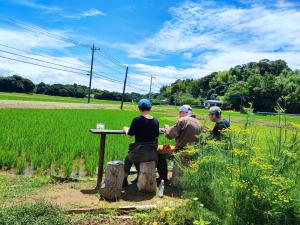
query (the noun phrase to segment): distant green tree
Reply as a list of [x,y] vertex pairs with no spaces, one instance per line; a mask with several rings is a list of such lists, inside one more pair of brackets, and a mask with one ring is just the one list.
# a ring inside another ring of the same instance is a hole
[[200,79],[194,80],[190,79],[184,80],[178,80],[168,86],[163,87],[160,91],[159,98],[168,100],[172,104],[179,104],[180,100],[180,96],[188,94],[192,96],[195,100],[200,99],[206,100],[211,99],[223,99],[227,101],[237,110],[239,110],[246,105],[248,101],[253,103],[254,111],[267,111],[274,112],[275,108],[278,104],[282,105],[286,108],[286,112],[300,113],[299,103],[299,85],[298,80],[300,76],[300,72],[291,70],[285,61],[281,60],[272,61],[267,59],[263,59],[258,62],[252,62],[245,64],[236,66],[227,71],[214,72]]
[[30,80],[17,75],[13,75],[13,76],[4,77],[0,77],[0,91],[7,92],[13,92],[28,93],[32,93],[35,87],[35,86],[31,80],[30,82]]
[[238,111],[243,111],[243,108],[247,105],[248,101],[249,90],[248,85],[246,82],[241,81],[237,83],[230,86],[224,97],[224,100],[227,104],[232,105],[233,108]]
[[45,94],[47,91],[49,87],[50,86],[42,82],[40,83],[36,86],[36,93],[39,94]]

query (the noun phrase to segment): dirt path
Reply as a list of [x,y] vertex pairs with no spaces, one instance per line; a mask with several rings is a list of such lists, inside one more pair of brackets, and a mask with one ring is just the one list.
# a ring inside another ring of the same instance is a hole
[[[136,185],[130,185],[125,189],[120,201],[110,202],[100,199],[99,194],[94,192],[95,183],[96,183],[95,179],[86,179],[75,182],[71,182],[63,183],[51,182],[40,185],[32,183],[33,188],[27,186],[20,195],[16,196],[12,195],[3,202],[6,206],[16,205],[27,202],[31,203],[41,199],[54,204],[58,205],[67,210],[90,209],[101,209],[127,207],[136,207],[147,206],[156,207],[168,205],[176,205],[180,204],[184,201],[181,197],[181,192],[173,187],[165,186],[165,195],[162,199],[155,195],[142,193],[138,191]],[[6,182],[12,181],[17,175],[2,172],[2,176],[6,173]],[[6,193],[10,193],[9,189],[14,189],[16,185],[22,185],[17,183],[14,182],[6,188]],[[129,179],[132,180],[137,176],[132,174]]]
[[113,202],[109,202],[104,200],[100,200],[98,194],[90,193],[85,193],[94,188],[94,182],[89,184],[72,184],[56,185],[52,187],[47,191],[43,193],[38,193],[35,197],[41,198],[53,203],[57,204],[67,209],[73,209],[108,208],[131,207],[149,206],[166,205],[173,205],[177,204],[182,201],[180,198],[180,192],[167,186],[164,198],[160,198],[155,195],[151,195],[138,192],[136,185],[131,185],[125,189],[124,193],[122,197],[119,201]]
[[110,104],[97,104],[77,103],[57,102],[52,102],[32,101],[12,100],[0,100],[0,108],[35,108],[56,109],[95,109],[114,108],[118,108],[119,106],[120,105]]

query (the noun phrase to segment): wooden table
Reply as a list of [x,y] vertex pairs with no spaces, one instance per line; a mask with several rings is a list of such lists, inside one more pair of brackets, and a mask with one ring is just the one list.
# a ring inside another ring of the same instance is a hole
[[126,133],[122,130],[104,130],[94,129],[90,129],[90,133],[91,132],[94,134],[100,134],[100,142],[99,153],[98,166],[97,181],[96,185],[96,189],[99,189],[101,185],[103,175],[104,159],[105,148],[106,136],[108,134],[124,134]]
[[[96,189],[99,189],[101,185],[103,175],[104,159],[105,149],[106,135],[109,134],[127,134],[122,130],[104,130],[94,129],[90,129],[90,132],[94,134],[100,134],[100,141],[99,152],[98,169],[97,178]],[[163,128],[160,129],[160,134],[163,134]],[[126,146],[125,147],[126,149]]]

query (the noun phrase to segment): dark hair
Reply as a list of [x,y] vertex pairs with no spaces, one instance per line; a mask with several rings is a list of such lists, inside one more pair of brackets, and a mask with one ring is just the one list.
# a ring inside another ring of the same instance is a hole
[[138,108],[142,111],[150,111],[151,109],[151,107],[143,106],[142,106]]

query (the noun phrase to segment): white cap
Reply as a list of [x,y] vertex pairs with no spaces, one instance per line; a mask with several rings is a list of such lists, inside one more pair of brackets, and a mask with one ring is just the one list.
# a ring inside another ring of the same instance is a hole
[[179,112],[183,112],[188,113],[189,116],[193,115],[192,114],[192,108],[188,105],[182,105],[179,110],[181,111]]

